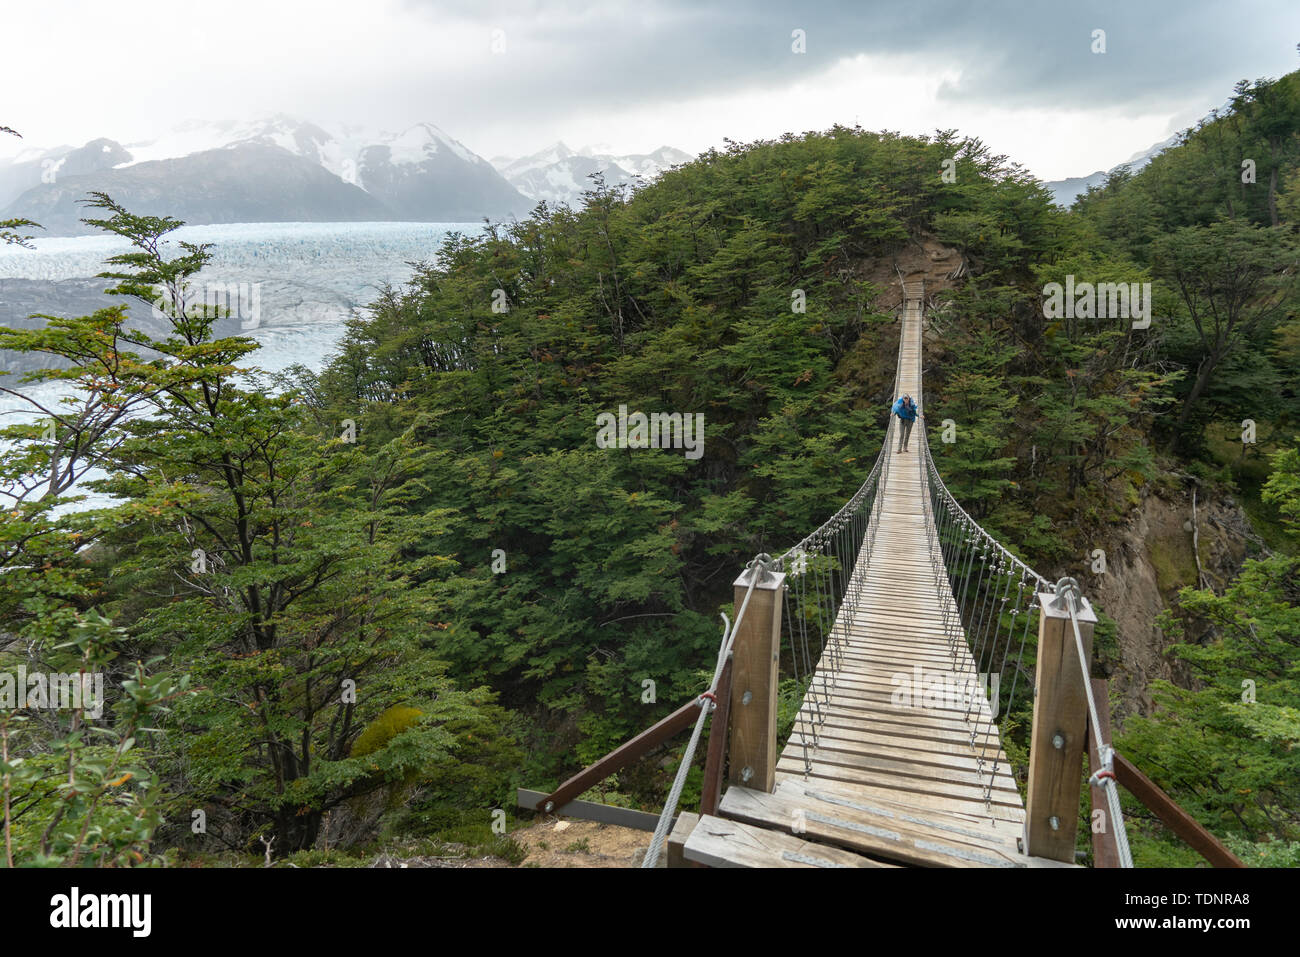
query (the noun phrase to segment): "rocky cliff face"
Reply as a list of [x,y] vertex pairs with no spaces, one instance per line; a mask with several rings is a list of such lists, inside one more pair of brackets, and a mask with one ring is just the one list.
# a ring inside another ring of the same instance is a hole
[[[226,311],[213,325],[215,336],[249,336],[260,341],[291,331],[319,337],[353,315],[359,304],[331,288],[287,279],[257,279],[255,298],[226,292],[209,303]],[[134,298],[109,296],[102,291],[111,283],[102,279],[80,278],[62,280],[0,279],[0,326],[18,329],[43,328],[46,321],[32,314],[66,317],[84,316],[114,305],[127,307],[126,329],[143,331],[153,338],[165,338],[172,333],[171,323]],[[38,369],[67,367],[68,362],[40,353],[17,353],[0,349],[0,372],[15,374]],[[196,281],[194,291],[202,303],[208,284]],[[3,384],[15,388],[15,380],[7,379]],[[260,354],[251,361],[260,364]]]
[[[1188,676],[1165,652],[1171,641],[1155,623],[1156,616],[1170,605],[1181,587],[1201,585],[1220,589],[1236,574],[1251,549],[1254,536],[1244,513],[1231,497],[1215,498],[1205,490],[1197,492],[1195,536],[1191,489],[1175,493],[1150,491],[1144,495],[1111,541],[1098,545],[1106,551],[1106,573],[1084,576],[1080,583],[1092,602],[1117,623],[1118,659],[1111,662],[1110,693],[1116,721],[1134,713],[1148,713],[1151,707],[1150,684],[1157,679],[1185,682]],[[1199,549],[1193,550],[1194,537]]]
[[[151,311],[132,299],[107,296],[103,291],[111,282],[88,278],[55,281],[23,279],[0,279],[0,326],[17,329],[37,329],[45,327],[45,320],[33,316],[40,314],[66,318],[91,314],[98,310],[123,304],[128,310],[127,328],[142,330],[155,337],[166,336],[167,325],[153,316]],[[70,363],[43,353],[14,353],[8,350],[0,350],[0,371],[12,374],[43,368],[66,368]],[[5,386],[14,387],[15,381],[5,380]]]

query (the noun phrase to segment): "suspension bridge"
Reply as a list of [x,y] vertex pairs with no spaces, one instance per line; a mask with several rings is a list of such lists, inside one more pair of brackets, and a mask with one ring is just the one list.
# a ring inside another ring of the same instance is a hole
[[[644,864],[693,867],[1075,867],[1081,786],[1090,790],[1093,866],[1132,866],[1119,798],[1121,784],[1215,866],[1242,866],[1240,861],[1111,746],[1105,682],[1089,675],[1094,612],[1072,578],[1050,583],[982,529],[945,487],[929,451],[923,401],[924,282],[899,275],[902,299],[894,397],[911,394],[921,412],[909,438],[891,414],[883,446],[864,484],[834,516],[779,557],[755,556],[735,583],[736,619],[727,619],[710,689],[550,792],[519,790],[521,807],[654,830]],[[692,733],[662,813],[656,816],[581,800],[586,790],[690,727]],[[687,773],[710,718],[700,811],[677,813]],[[1025,788],[1019,785],[1003,744],[1009,721],[1031,722]],[[781,726],[779,692],[785,677],[804,695],[787,730]]]

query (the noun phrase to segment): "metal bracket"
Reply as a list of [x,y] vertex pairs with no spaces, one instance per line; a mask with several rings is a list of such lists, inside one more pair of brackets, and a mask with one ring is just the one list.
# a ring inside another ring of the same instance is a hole
[[1081,609],[1082,592],[1076,579],[1069,577],[1062,577],[1054,587],[1055,598],[1050,602],[1054,610],[1068,614],[1072,611],[1078,613]]
[[773,577],[779,567],[779,562],[767,553],[759,553],[746,564],[745,569],[754,576],[753,580],[755,584],[761,584]]

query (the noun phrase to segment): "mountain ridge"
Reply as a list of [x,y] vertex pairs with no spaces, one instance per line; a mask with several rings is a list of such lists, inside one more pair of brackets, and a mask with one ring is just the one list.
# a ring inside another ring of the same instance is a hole
[[519,192],[537,202],[564,203],[573,206],[581,206],[583,193],[592,187],[594,175],[602,175],[607,186],[633,186],[653,180],[666,169],[689,161],[695,157],[665,144],[646,154],[597,152],[588,146],[574,151],[562,141],[557,141],[539,151],[518,158],[505,156],[492,157],[492,164]]
[[[0,162],[0,218],[27,218],[42,223],[48,236],[86,233],[77,201],[92,190],[106,192],[129,206],[193,222],[288,221],[472,221],[484,218],[505,219],[526,215],[534,203],[513,187],[489,162],[430,122],[415,123],[396,133],[343,129],[338,132],[281,113],[248,121],[190,121],[152,139],[125,144],[103,137],[76,149],[26,150],[17,158]],[[159,197],[170,197],[164,209],[151,209]],[[248,202],[253,195],[262,197],[261,206]]]

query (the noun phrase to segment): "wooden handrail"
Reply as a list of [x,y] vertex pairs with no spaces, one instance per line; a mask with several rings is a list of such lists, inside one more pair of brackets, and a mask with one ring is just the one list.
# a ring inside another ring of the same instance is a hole
[[557,810],[596,784],[630,764],[683,730],[693,725],[699,715],[699,700],[698,696],[654,725],[607,754],[596,762],[569,778],[537,804],[538,811],[550,812]]
[[[758,777],[757,785],[770,792],[774,787],[777,666],[785,575],[756,565],[743,572],[734,585],[737,610],[750,590],[748,576],[757,576],[745,615],[737,624],[733,650],[723,667],[715,694],[701,803],[702,813],[712,813],[719,803],[724,761],[730,756],[733,776],[741,775],[750,788],[749,777]],[[568,779],[537,803],[537,810],[551,813],[696,722],[702,701],[698,697]],[[739,715],[738,729],[729,734],[731,716]],[[737,687],[738,678],[743,679],[744,687]]]
[[1242,868],[1247,866],[1211,833],[1176,803],[1123,755],[1115,752],[1113,765],[1117,782],[1128,790],[1179,837],[1215,867]]
[[[1124,787],[1187,844],[1215,867],[1243,868],[1245,864],[1123,755],[1113,751],[1113,769],[1117,784]],[[1093,833],[1094,867],[1120,867],[1113,822],[1107,819],[1104,831]],[[1104,679],[1091,679],[1102,735],[1110,738],[1108,682]],[[1090,773],[1101,767],[1096,743],[1090,731],[1088,735],[1088,754]],[[1099,809],[1108,812],[1102,788],[1094,786],[1090,788],[1093,812]]]

